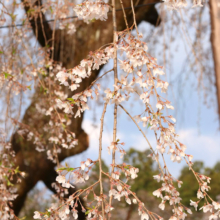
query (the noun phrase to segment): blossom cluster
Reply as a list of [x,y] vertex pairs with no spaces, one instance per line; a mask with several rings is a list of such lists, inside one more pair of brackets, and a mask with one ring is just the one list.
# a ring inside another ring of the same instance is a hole
[[[186,7],[188,5],[187,0],[163,0],[165,4],[169,10],[174,10]],[[193,9],[195,7],[200,7],[204,6],[202,4],[202,0],[193,0],[193,7],[192,5]]]
[[82,3],[77,5],[74,7],[74,11],[75,11],[79,19],[83,19],[86,23],[88,23],[92,20],[96,19],[96,20],[100,19],[100,20],[104,21],[109,17],[107,16],[109,9],[109,5],[103,1],[101,0],[99,0],[94,2],[88,1],[86,1]]
[[[101,66],[107,63],[109,59],[113,58],[113,51],[114,51],[112,46],[108,46],[110,47],[107,47],[103,50],[99,50],[94,53],[90,53],[89,58],[87,59],[82,60],[79,65],[74,68],[67,71],[63,69],[63,70],[59,71],[56,76],[57,80],[63,85],[68,87],[72,91],[76,91],[83,79],[87,78],[91,75],[91,71],[99,69],[100,67]],[[58,108],[63,109],[65,113],[69,114],[73,114],[75,113],[71,110],[73,109],[73,105],[75,105],[79,108],[76,112],[74,117],[80,117],[82,112],[89,108],[87,104],[88,98],[92,97],[92,93],[93,91],[89,88],[84,91],[79,93],[74,94],[72,97],[67,98],[66,102],[59,99],[56,99],[56,104]],[[95,94],[99,96],[98,90],[95,90]]]
[[66,182],[65,176],[69,171],[71,173],[71,177],[72,181],[76,184],[79,183],[83,183],[89,179],[89,175],[88,174],[91,170],[94,165],[95,165],[97,161],[93,161],[90,159],[85,160],[87,161],[82,161],[81,164],[81,166],[77,168],[72,168],[66,167],[58,169],[58,172],[63,173],[61,172],[65,172],[65,175],[62,175],[57,176],[56,181],[61,184],[62,184],[62,186],[67,188],[74,187],[68,182]]
[[17,198],[18,194],[17,196],[16,187],[13,185],[16,183],[20,183],[22,178],[25,176],[25,173],[20,171],[18,167],[14,167],[14,164],[11,162],[15,156],[15,152],[11,149],[11,144],[6,142],[6,136],[5,132],[1,129],[0,130],[0,146],[1,144],[0,159],[1,163],[0,164],[0,208],[1,206],[0,213],[0,218],[3,220],[14,219],[15,217],[14,212],[12,208],[12,204],[13,200]]

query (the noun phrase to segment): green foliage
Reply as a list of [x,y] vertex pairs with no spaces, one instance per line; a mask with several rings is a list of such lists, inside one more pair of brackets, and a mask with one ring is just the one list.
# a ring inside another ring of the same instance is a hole
[[6,80],[8,77],[12,77],[12,75],[6,72],[3,72],[3,73],[5,77]]

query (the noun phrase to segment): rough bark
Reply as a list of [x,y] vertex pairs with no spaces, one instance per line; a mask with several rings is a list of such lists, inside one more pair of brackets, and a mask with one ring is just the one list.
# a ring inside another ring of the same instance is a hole
[[215,69],[216,87],[217,96],[218,106],[219,122],[220,124],[220,0],[210,0],[209,2],[210,6],[210,10],[211,26],[211,40],[213,55]]
[[[65,68],[72,68],[79,63],[82,59],[86,58],[90,51],[94,51],[104,45],[111,42],[113,37],[112,32],[112,21],[111,14],[109,14],[109,18],[106,22],[97,21],[93,22],[88,25],[81,21],[78,21],[77,26],[77,31],[74,36],[65,34],[67,33],[63,30],[55,30],[54,49],[54,60],[61,62]],[[15,214],[19,213],[24,203],[28,192],[35,186],[38,181],[42,180],[50,190],[51,183],[55,181],[56,174],[54,170],[55,164],[48,160],[47,156],[44,152],[40,153],[36,151],[33,143],[24,139],[21,139],[17,132],[12,137],[12,146],[16,153],[16,166],[19,166],[20,170],[25,172],[28,174],[18,186],[18,193],[19,195],[14,202],[13,207]],[[70,156],[78,154],[86,150],[89,146],[88,136],[81,127],[83,117],[76,119],[72,118],[72,122],[69,129],[77,134],[75,135],[79,141],[79,145],[69,150],[63,149],[59,156],[59,160],[61,161]],[[36,112],[35,104],[41,101],[41,96],[38,94],[34,95],[32,103],[26,111],[22,123],[27,124],[36,130],[40,133],[44,132],[43,129],[44,125],[49,122],[49,118],[45,116],[41,116]],[[30,22],[34,21],[37,23],[31,23],[34,33],[42,47],[48,45],[52,46],[52,31],[51,27],[48,23],[38,24],[41,21],[45,21],[45,16],[42,14],[36,18],[30,18]],[[137,22],[146,21],[154,25],[158,24],[158,14],[153,5],[136,8],[136,16]],[[80,88],[75,92],[79,92],[85,89],[98,75],[99,71],[94,71],[90,78],[86,79],[82,82]],[[122,13],[121,11],[117,13],[118,30],[120,31],[126,28]],[[129,25],[133,25],[133,18],[131,10],[126,10]],[[24,2],[26,13],[33,6],[38,6],[42,3],[38,0],[32,6],[28,4]],[[157,2],[156,0],[140,0],[138,4],[143,4]],[[130,1],[125,0],[123,5],[126,7],[130,7]],[[118,0],[116,8],[121,8]]]

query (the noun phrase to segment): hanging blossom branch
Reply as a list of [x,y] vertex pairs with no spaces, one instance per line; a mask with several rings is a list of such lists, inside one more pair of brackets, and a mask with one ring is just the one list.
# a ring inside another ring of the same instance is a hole
[[[114,84],[116,85],[114,89],[114,92],[117,93],[117,86],[116,88],[118,81],[117,64],[117,46],[116,44],[118,39],[117,32],[117,26],[116,15],[115,0],[112,0],[113,14],[112,12],[113,26],[113,30],[114,54]],[[117,103],[115,103],[114,108],[114,116],[113,133],[113,145],[114,145],[112,153],[112,175],[114,175],[115,163],[115,152],[117,148],[116,147],[117,141],[116,143],[117,127],[117,119],[118,107]],[[111,206],[112,200],[112,196],[111,194],[109,201],[109,206]],[[111,189],[113,189],[113,186],[111,182]]]
[[[79,167],[72,168],[67,166],[63,167],[58,166],[58,174],[54,187],[58,192],[60,188],[74,188],[74,184],[86,182],[89,178],[92,169],[97,163],[99,167],[99,180],[88,187],[76,191],[66,199],[60,198],[44,213],[35,211],[33,219],[45,219],[49,220],[60,219],[64,220],[69,219],[71,215],[78,220],[78,205],[86,214],[88,220],[98,219],[105,220],[111,220],[111,212],[114,208],[113,199],[120,201],[124,197],[129,206],[133,203],[138,205],[138,212],[142,220],[155,219],[164,219],[148,209],[131,189],[129,181],[137,178],[139,169],[128,164],[122,163],[116,163],[116,157],[119,153],[122,158],[125,153],[123,147],[125,143],[117,139],[118,105],[128,115],[139,130],[148,144],[152,152],[149,156],[158,163],[160,174],[153,176],[156,181],[162,182],[162,186],[152,194],[162,200],[158,208],[164,210],[166,202],[173,207],[173,213],[169,220],[185,219],[187,215],[193,212],[182,204],[180,194],[175,186],[175,181],[181,187],[182,182],[174,178],[167,167],[164,155],[169,153],[171,161],[179,162],[184,159],[200,185],[197,194],[198,202],[190,201],[197,211],[198,204],[204,200],[205,202],[201,209],[205,212],[211,212],[209,220],[220,218],[220,204],[215,201],[208,195],[210,178],[198,173],[193,170],[192,155],[185,154],[186,146],[177,140],[177,135],[175,131],[175,118],[171,115],[165,115],[164,110],[174,109],[169,100],[165,99],[161,94],[167,91],[169,83],[162,79],[164,74],[163,67],[157,64],[157,59],[151,56],[147,51],[147,44],[141,40],[142,36],[139,32],[136,21],[133,1],[131,0],[132,12],[134,20],[133,26],[129,27],[123,5],[123,0],[119,0],[122,8],[127,29],[121,32],[117,32],[117,21],[115,7],[116,0],[112,0],[111,6],[103,1],[85,1],[81,4],[75,6],[74,10],[79,18],[88,23],[96,18],[105,21],[110,7],[112,7],[113,21],[113,43],[105,45],[96,51],[90,53],[86,59],[82,60],[78,66],[68,70],[48,58],[41,63],[40,67],[36,68],[32,62],[26,65],[28,80],[32,80],[30,75],[39,81],[43,93],[49,93],[50,99],[42,100],[42,104],[35,105],[39,112],[50,117],[49,126],[43,129],[51,131],[48,140],[54,148],[45,147],[46,143],[41,140],[41,135],[15,120],[12,120],[21,127],[20,132],[21,136],[27,135],[27,140],[34,138],[34,142],[38,151],[47,150],[48,159],[59,165],[58,155],[61,151],[60,146],[67,149],[74,148],[77,144],[74,133],[67,129],[71,122],[71,117],[80,117],[82,112],[89,108],[87,104],[89,98],[100,95],[100,85],[96,82],[108,73],[114,70],[114,89],[105,88],[104,108],[101,118],[98,159],[94,161],[89,158],[81,162]],[[18,182],[24,174],[10,164],[10,159],[14,157],[14,152],[10,151],[10,147],[4,139],[3,143],[4,147],[0,167],[1,199],[7,194],[7,200],[1,200],[0,219],[9,219],[14,217],[13,213],[8,204],[16,197],[10,178],[18,174]],[[108,152],[112,155],[111,173],[104,172],[102,166],[102,139],[105,113],[108,106],[114,103],[113,138],[108,148]],[[17,93],[30,87],[23,86],[7,65],[2,65],[0,79],[1,87],[5,86]],[[106,72],[91,83],[85,90],[70,97],[70,92],[76,92],[83,80],[91,76],[92,71],[99,69],[111,59],[115,61],[112,69]],[[142,102],[145,110],[136,116],[132,116],[122,103],[128,102],[131,96],[137,96]],[[164,1],[169,9],[177,9],[186,6],[186,0]],[[157,146],[153,146],[149,141],[141,126],[149,128],[155,135]],[[110,187],[106,195],[103,189],[103,175],[109,179]],[[80,197],[87,201],[89,195],[93,196],[93,200],[87,202],[87,211],[80,202]],[[49,85],[40,79],[49,72]],[[15,29],[16,36],[15,41],[19,41],[19,37],[23,36],[20,30]],[[194,0],[194,6],[202,6],[202,1]],[[100,188],[99,195],[96,195],[94,190],[98,185]],[[135,27],[137,36],[132,35],[131,30]],[[61,86],[65,86],[69,92],[64,93]],[[61,11],[57,18],[61,18],[64,16]],[[75,27],[70,27],[70,31],[76,31]],[[44,8],[48,9],[52,5],[48,5]],[[58,10],[58,4],[54,7]]]
[[104,219],[105,214],[105,210],[104,199],[103,191],[102,174],[103,170],[102,169],[102,154],[101,156],[102,150],[102,138],[104,122],[104,117],[106,112],[107,104],[108,104],[107,101],[104,105],[104,108],[101,119],[100,133],[99,142],[99,173],[100,189],[100,194],[102,205],[102,215]]

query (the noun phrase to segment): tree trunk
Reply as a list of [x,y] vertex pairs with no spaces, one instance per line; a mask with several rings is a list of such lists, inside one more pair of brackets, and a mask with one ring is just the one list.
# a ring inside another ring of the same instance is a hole
[[210,8],[211,27],[211,40],[213,55],[214,62],[215,68],[216,88],[218,105],[219,122],[220,124],[220,0],[209,0]]

